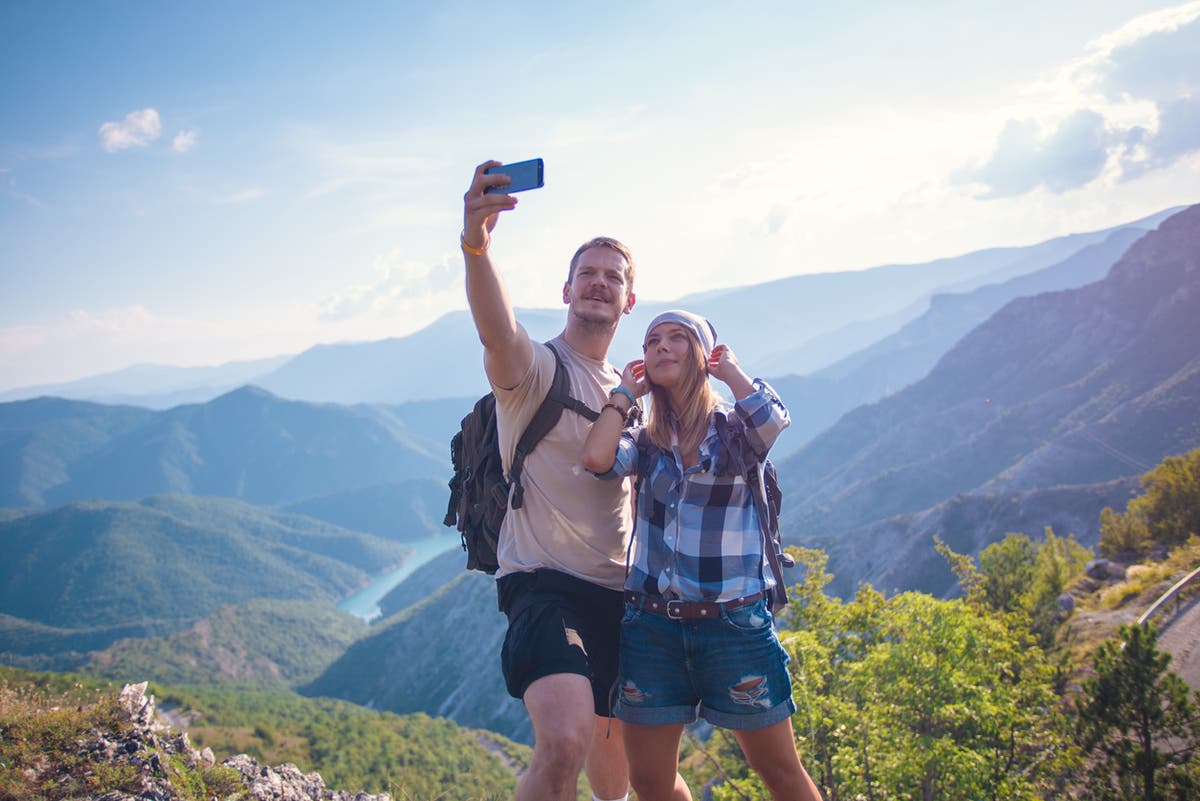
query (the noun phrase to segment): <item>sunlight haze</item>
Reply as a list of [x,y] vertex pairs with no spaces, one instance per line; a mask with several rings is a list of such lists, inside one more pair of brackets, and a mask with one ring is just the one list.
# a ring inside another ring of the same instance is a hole
[[572,250],[591,235],[608,234],[629,243],[640,265],[636,293],[651,300],[802,274],[916,262],[1109,227],[1200,198],[1200,2],[816,3],[449,3],[5,2],[0,16],[0,390],[71,380],[140,363],[206,365],[299,352],[315,344],[400,337],[465,304],[458,239],[464,193],[476,163],[545,158],[545,188],[523,194],[494,232],[493,252],[517,306],[555,308]]

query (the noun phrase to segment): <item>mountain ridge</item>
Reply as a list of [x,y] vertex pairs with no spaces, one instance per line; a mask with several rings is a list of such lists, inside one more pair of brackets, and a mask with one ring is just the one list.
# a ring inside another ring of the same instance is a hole
[[[818,532],[825,542],[899,515],[913,515],[959,495],[1111,481],[1142,472],[1141,468],[1200,444],[1200,352],[1200,205],[1176,214],[1131,246],[1103,280],[1082,287],[1013,300],[960,340],[923,379],[882,401],[855,409],[779,466],[786,492],[795,500],[788,533]],[[1120,442],[1104,440],[1109,430],[1122,432]]]

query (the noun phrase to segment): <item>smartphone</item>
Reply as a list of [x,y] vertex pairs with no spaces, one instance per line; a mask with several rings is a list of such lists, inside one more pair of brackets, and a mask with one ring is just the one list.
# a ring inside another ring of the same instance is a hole
[[512,183],[502,186],[488,187],[484,193],[512,193],[539,188],[543,186],[543,176],[544,170],[543,159],[536,158],[530,160],[488,168],[484,174],[504,174],[510,176]]

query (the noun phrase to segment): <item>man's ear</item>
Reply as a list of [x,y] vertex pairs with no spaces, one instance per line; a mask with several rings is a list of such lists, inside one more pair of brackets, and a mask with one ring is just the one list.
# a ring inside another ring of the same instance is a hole
[[562,296],[564,305],[570,305],[570,295],[571,285],[569,281],[564,283]]
[[635,305],[636,301],[636,295],[631,292],[627,300],[623,313],[627,315],[630,314]]

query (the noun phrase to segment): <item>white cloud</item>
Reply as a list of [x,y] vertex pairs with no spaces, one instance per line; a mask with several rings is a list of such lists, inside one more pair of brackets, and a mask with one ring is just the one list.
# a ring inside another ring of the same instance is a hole
[[319,304],[319,317],[324,322],[342,322],[361,317],[396,319],[402,315],[437,306],[445,307],[447,301],[452,297],[456,299],[462,292],[460,281],[461,269],[449,256],[436,263],[423,263],[404,258],[400,250],[396,249],[376,259],[373,268],[374,278],[369,282],[352,286],[325,299]]
[[103,148],[109,152],[114,152],[132,147],[143,147],[158,139],[161,134],[161,121],[158,113],[153,107],[128,113],[121,122],[106,122],[100,126],[98,133]]
[[1061,193],[1087,184],[1099,176],[1104,169],[1113,137],[1107,129],[1104,117],[1093,110],[1077,110],[1051,130],[1044,130],[1035,120],[1010,120],[1000,135],[995,151],[988,162],[978,169],[962,171],[957,177],[959,183],[981,183],[989,188],[984,197],[993,198],[1024,194],[1041,186],[1052,192]]
[[179,153],[185,153],[192,149],[196,142],[198,133],[194,130],[186,130],[178,133],[172,138],[172,151]]
[[957,183],[977,182],[985,187],[983,197],[994,198],[1024,194],[1041,187],[1056,193],[1083,186],[1105,175],[1107,180],[1129,179],[1168,166],[1200,148],[1200,32],[1200,2],[1191,2],[1141,16],[1088,44],[1088,52],[1030,88],[1047,103],[1040,118],[1008,119],[986,164],[961,170],[954,176]]

